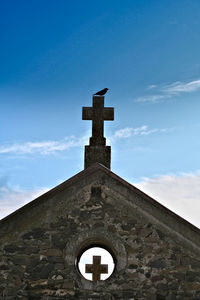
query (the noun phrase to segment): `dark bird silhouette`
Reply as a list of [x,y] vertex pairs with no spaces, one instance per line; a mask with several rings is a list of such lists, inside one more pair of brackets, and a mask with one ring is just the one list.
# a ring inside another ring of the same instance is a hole
[[108,90],[108,88],[105,88],[99,91],[95,94],[94,95],[102,96],[105,95]]

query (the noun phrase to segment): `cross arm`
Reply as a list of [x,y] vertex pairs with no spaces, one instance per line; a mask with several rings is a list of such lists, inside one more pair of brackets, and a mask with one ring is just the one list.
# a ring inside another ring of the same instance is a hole
[[93,111],[92,107],[83,107],[82,110],[82,120],[92,120],[93,115]]
[[108,274],[108,265],[104,264],[102,264],[101,267],[101,274]]
[[114,108],[110,107],[106,107],[105,109],[104,107],[103,118],[105,120],[110,120],[110,121],[114,120]]
[[92,273],[93,271],[93,265],[92,264],[89,264],[85,265],[85,272],[88,273]]

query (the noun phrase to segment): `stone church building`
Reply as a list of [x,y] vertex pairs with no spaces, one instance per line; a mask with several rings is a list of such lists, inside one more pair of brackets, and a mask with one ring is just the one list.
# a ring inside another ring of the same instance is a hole
[[[110,170],[111,148],[107,146],[103,128],[104,120],[114,120],[114,108],[104,107],[104,96],[93,95],[93,107],[83,107],[83,120],[92,120],[92,134],[89,145],[85,147],[85,169],[74,176],[0,221],[0,299],[44,300],[69,299],[91,300],[95,299],[104,300],[119,299],[128,300],[183,300],[188,299],[195,300],[200,299],[200,230],[183,219],[144,193],[115,174]],[[94,252],[87,255],[87,259],[82,259],[83,255],[94,248],[103,250],[110,255],[111,259],[107,263],[104,256]],[[86,275],[92,276],[87,279]]]

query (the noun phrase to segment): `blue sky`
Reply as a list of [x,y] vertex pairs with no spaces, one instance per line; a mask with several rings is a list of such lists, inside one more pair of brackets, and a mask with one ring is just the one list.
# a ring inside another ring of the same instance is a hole
[[8,0],[0,2],[0,122],[0,218],[82,170],[83,166],[84,147],[91,133],[91,122],[81,120],[82,106],[91,106],[93,93],[105,87],[110,89],[105,98],[106,106],[115,106],[115,121],[105,123],[105,134],[107,141],[112,147],[112,170],[116,173],[143,190],[199,227],[197,211],[200,206],[200,171],[199,161],[200,143],[199,139],[200,123],[199,117],[200,105],[200,6],[199,0],[149,1],[116,0],[102,1],[54,1],[50,0],[18,1]]

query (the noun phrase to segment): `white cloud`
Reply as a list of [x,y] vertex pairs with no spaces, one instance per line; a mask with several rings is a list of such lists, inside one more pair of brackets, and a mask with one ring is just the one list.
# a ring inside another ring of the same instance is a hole
[[157,86],[154,84],[152,84],[148,86],[147,89],[155,89]]
[[200,89],[200,80],[194,80],[196,81],[186,82],[188,83],[179,82],[175,82],[162,88],[162,91],[169,94],[175,94],[191,92],[195,91],[199,89]]
[[137,98],[135,101],[136,102],[142,102],[157,103],[166,99],[168,99],[175,95],[179,95],[182,93],[187,93],[196,91],[200,89],[200,79],[196,80],[188,82],[182,82],[178,81],[170,84],[161,86],[151,85],[147,87],[150,90],[155,89],[153,90],[157,89],[157,93],[153,95],[142,96]]
[[46,155],[69,149],[73,147],[75,147],[82,146],[86,140],[86,137],[77,138],[73,136],[69,137],[67,137],[62,140],[58,141],[47,141],[33,142],[17,143],[2,145],[0,147],[0,154],[30,154],[37,153],[42,155]]
[[[85,145],[83,144],[88,144],[88,136],[84,136],[79,138],[72,136],[70,137],[65,137],[64,139],[57,141],[50,140],[50,141],[29,142],[21,143],[14,143],[4,144],[0,146],[0,154],[13,154],[15,155],[32,154],[49,155],[64,151],[74,147],[79,147]],[[117,130],[111,137],[107,138],[107,142],[112,141],[118,138],[125,138],[132,137],[138,135],[147,135],[158,131],[163,132],[167,129],[150,129],[145,125],[137,128],[125,128]]]
[[123,138],[135,137],[136,136],[140,135],[140,136],[144,135],[148,135],[157,132],[165,132],[168,130],[164,128],[160,129],[155,128],[153,129],[149,129],[147,125],[144,125],[136,128],[127,127],[122,129],[117,130],[109,139],[112,140]]
[[23,189],[18,187],[9,187],[6,185],[5,185],[0,186],[0,219],[1,219],[13,212],[27,203],[41,195],[49,190],[48,188],[36,188],[32,190]]
[[124,128],[116,131],[113,136],[115,138],[125,138],[133,136],[139,135],[145,132],[146,132],[148,127],[145,125],[142,126],[137,128]]
[[163,99],[166,98],[166,95],[149,95],[151,96],[146,96],[138,97],[135,102],[141,102],[139,103],[146,102],[155,103],[159,102]]
[[200,171],[196,171],[198,172],[185,174],[175,175],[167,175],[161,176],[154,178],[145,178],[140,182],[134,185],[171,210],[184,218],[198,227],[200,227],[200,220],[199,216],[200,206]]

